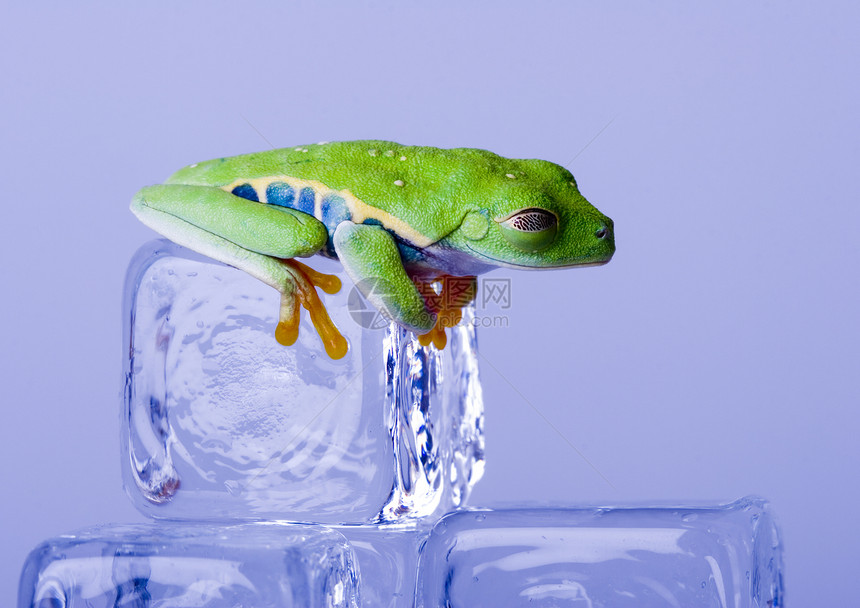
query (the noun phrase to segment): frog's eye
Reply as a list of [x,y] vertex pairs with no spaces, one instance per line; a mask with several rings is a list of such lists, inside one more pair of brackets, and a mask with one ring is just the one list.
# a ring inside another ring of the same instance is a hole
[[554,241],[557,232],[558,220],[554,213],[538,208],[528,208],[516,212],[499,223],[502,235],[508,242],[520,249],[530,252],[536,252],[546,248]]

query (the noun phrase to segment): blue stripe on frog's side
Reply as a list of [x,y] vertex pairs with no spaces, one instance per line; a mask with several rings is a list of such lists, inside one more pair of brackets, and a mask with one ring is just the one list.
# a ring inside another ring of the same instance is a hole
[[[279,180],[266,184],[263,201],[268,204],[294,209],[307,214],[322,222],[331,237],[339,224],[353,218],[344,197],[330,191],[322,195],[318,211],[316,207],[317,193],[309,186],[298,187]],[[427,259],[427,252],[414,247],[392,232],[404,263],[411,266],[420,265]],[[260,192],[250,183],[242,183],[232,189],[231,194],[256,202],[261,202]],[[327,257],[338,259],[330,237],[325,246],[319,253]],[[374,218],[366,218],[363,224],[382,226],[381,222]]]
[[[294,209],[315,217],[315,203],[316,195],[313,189],[309,187],[301,187],[297,200],[296,193],[296,188],[282,181],[275,181],[268,184],[265,189],[265,203],[278,206]],[[231,191],[232,194],[251,201],[262,202],[258,192],[249,182],[235,186]]]
[[295,208],[294,202],[295,196],[295,190],[287,184],[283,182],[273,182],[268,185],[266,189],[266,203],[291,208]]
[[351,219],[351,215],[345,201],[342,197],[335,194],[329,193],[323,197],[321,204],[321,218],[319,218],[331,232],[342,222]]
[[317,218],[326,226],[330,236],[326,244],[325,250],[327,255],[331,257],[336,257],[331,236],[333,236],[335,230],[340,223],[351,219],[351,215],[345,200],[339,195],[332,193],[328,193],[322,198],[320,212],[322,217]]
[[309,187],[305,187],[300,190],[299,198],[295,209],[313,216],[315,213],[315,193],[313,189]]
[[259,202],[259,198],[257,193],[255,189],[249,184],[242,184],[232,189],[232,194],[252,201]]

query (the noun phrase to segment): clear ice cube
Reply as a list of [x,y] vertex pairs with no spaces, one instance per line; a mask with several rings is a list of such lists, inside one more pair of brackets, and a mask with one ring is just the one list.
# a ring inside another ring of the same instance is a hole
[[254,523],[223,526],[161,522],[158,526],[151,524],[102,526],[46,541],[31,552],[24,566],[19,589],[18,608],[55,608],[182,607],[233,608],[241,606],[264,608],[323,606],[330,608],[355,608],[360,606],[354,556],[345,538],[335,531],[324,527]]
[[420,552],[416,607],[569,606],[573,608],[761,608],[782,606],[781,551],[779,537],[765,501],[749,497],[717,508],[512,509],[487,511],[465,511],[447,515],[438,522]]
[[401,525],[375,526],[340,526],[335,528],[346,537],[353,551],[360,574],[360,588],[363,607],[388,608],[412,607],[415,587],[419,550],[421,544],[426,538],[430,530],[429,525],[420,525],[406,526]]
[[477,358],[473,310],[466,310],[463,324],[448,331],[449,345],[442,351],[420,346],[412,334],[381,320],[352,293],[352,283],[334,262],[314,257],[316,269],[341,276],[344,286],[339,294],[324,297],[329,314],[350,343],[350,352],[341,360],[330,360],[304,310],[297,344],[285,348],[273,339],[280,302],[276,291],[243,272],[200,256],[162,239],[143,246],[130,263],[124,294],[125,387],[122,426],[124,484],[135,505],[145,514],[160,518],[203,519],[265,519],[335,523],[397,522],[442,513],[462,505],[483,470],[482,398],[477,376]]

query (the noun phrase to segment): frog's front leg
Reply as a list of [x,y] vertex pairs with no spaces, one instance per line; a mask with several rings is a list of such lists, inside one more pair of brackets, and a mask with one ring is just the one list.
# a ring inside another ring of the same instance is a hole
[[131,209],[141,221],[173,241],[212,258],[240,269],[270,285],[281,293],[281,304],[276,338],[283,344],[293,344],[298,337],[299,303],[308,310],[330,357],[339,358],[346,354],[348,344],[331,322],[315,290],[317,286],[330,294],[340,290],[340,281],[335,277],[321,274],[289,258],[309,256],[320,250],[327,241],[328,235],[324,225],[311,216],[289,208],[270,206],[238,197],[217,187],[170,184],[143,188],[133,199]]
[[445,332],[445,327],[454,327],[462,321],[463,308],[473,301],[477,292],[477,276],[461,276],[441,275],[430,281],[422,281],[416,280],[416,285],[422,294],[429,309],[437,314],[435,326],[429,332],[418,337],[420,345],[427,346],[432,343],[441,351],[447,345],[447,338]]
[[418,334],[426,334],[435,326],[436,313],[428,307],[424,298],[404,268],[401,256],[393,237],[384,229],[375,225],[357,224],[346,220],[338,225],[332,238],[335,251],[347,273],[370,303],[387,317]]

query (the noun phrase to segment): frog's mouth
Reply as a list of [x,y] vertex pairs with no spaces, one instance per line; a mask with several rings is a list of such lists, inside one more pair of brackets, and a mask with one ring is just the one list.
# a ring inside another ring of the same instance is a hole
[[495,266],[511,268],[534,270],[553,270],[569,268],[576,268],[595,267],[604,265],[610,261],[614,254],[614,250],[606,259],[598,260],[591,259],[587,256],[583,256],[581,261],[574,261],[561,264],[550,264],[537,266],[522,264],[518,264],[498,259],[475,250],[467,244],[466,247],[479,259],[492,261]]

